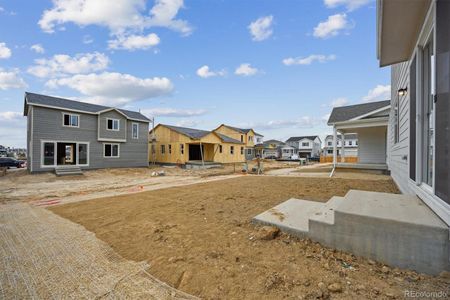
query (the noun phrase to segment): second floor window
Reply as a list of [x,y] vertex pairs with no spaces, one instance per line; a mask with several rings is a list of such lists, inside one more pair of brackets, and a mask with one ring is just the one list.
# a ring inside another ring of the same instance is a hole
[[309,147],[309,142],[302,142],[302,146],[305,147]]
[[132,138],[134,139],[138,139],[139,133],[139,124],[137,123],[132,123]]
[[240,136],[241,142],[244,142],[244,136],[242,135]]
[[115,119],[107,119],[107,129],[110,130],[119,131],[120,127],[119,126],[119,120]]
[[332,146],[332,142],[330,140],[328,143],[328,146]]
[[79,127],[79,116],[74,114],[64,114],[63,117],[63,124],[64,126],[75,127]]
[[184,154],[184,144],[180,144],[180,153],[183,154]]

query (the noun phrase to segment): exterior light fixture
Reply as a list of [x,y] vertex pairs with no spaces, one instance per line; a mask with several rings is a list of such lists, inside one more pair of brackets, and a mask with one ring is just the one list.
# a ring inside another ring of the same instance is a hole
[[407,88],[403,88],[398,90],[398,94],[399,96],[403,96],[407,94]]

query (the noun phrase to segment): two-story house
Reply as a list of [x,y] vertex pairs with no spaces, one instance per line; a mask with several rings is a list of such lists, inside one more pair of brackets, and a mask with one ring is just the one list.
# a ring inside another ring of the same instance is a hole
[[244,144],[245,150],[245,159],[250,160],[256,157],[255,145],[263,141],[263,135],[256,132],[252,129],[247,129],[239,128],[223,124],[222,124],[213,131],[227,136],[237,140]]
[[25,93],[24,104],[24,114],[27,118],[27,150],[28,162],[27,167],[30,172],[49,171],[68,166],[76,166],[82,169],[90,169],[120,167],[143,167],[148,166],[148,139],[149,119],[138,112],[75,101],[31,93]]
[[[344,135],[344,141],[340,135],[337,136],[337,155],[342,157],[342,143],[344,142],[344,158],[358,158],[358,135],[353,133],[349,133]],[[323,149],[322,156],[329,157],[333,157],[333,135],[327,135],[325,141],[325,145]]]
[[321,147],[321,139],[317,136],[298,136],[296,137],[291,137],[286,141],[286,145],[292,147],[297,150],[294,154],[297,154],[300,158],[304,158],[317,157],[320,155]]
[[256,156],[257,155],[262,158],[275,159],[280,158],[281,156],[281,149],[285,144],[284,142],[277,140],[273,139],[262,142],[255,145]]

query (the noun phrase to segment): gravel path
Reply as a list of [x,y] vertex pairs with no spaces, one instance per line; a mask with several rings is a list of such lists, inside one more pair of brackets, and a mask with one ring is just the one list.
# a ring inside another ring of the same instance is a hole
[[148,265],[143,262],[139,263],[127,260],[118,255],[113,249],[96,238],[94,234],[87,231],[81,226],[60,217],[45,209],[18,202],[9,202],[0,206],[0,299],[43,299],[82,298],[91,299],[95,298],[120,299],[128,298],[155,299],[191,299],[195,298],[173,288],[158,280],[146,272]]

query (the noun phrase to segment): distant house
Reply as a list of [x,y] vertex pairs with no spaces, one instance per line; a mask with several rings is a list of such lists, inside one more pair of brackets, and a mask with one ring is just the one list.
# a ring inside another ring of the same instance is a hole
[[[294,153],[292,154],[296,154],[300,157],[303,158],[316,157],[320,156],[321,148],[321,139],[317,136],[298,136],[296,137],[291,137],[286,141],[286,145],[294,148]],[[285,150],[291,150],[286,148]]]
[[70,100],[31,93],[25,93],[24,104],[24,115],[27,119],[28,171],[32,172],[47,171],[69,166],[76,166],[82,169],[113,168],[118,167],[143,167],[148,166],[148,137],[149,119],[138,112]]
[[150,136],[153,141],[150,150],[150,162],[154,157],[156,163],[185,165],[188,164],[213,163],[228,163],[245,162],[245,142],[231,137],[216,131],[210,131],[162,124],[158,124],[153,131],[150,132]]
[[285,144],[284,142],[277,140],[271,139],[273,140],[267,140],[262,143],[255,145],[256,154],[260,156],[258,157],[265,158],[280,158],[281,156],[281,149]]
[[[337,136],[337,155],[340,156],[344,155],[344,157],[351,157],[358,158],[358,135],[353,133],[349,133],[344,135],[344,151],[342,154],[342,135]],[[327,135],[325,141],[325,146],[323,147],[322,156],[329,157],[333,157],[333,135]]]
[[263,135],[256,132],[250,128],[246,129],[230,126],[225,124],[221,124],[220,126],[213,131],[227,136],[237,140],[244,144],[245,159],[250,160],[256,157],[255,146],[256,144],[261,143],[263,139]]

